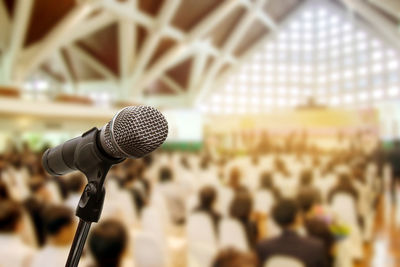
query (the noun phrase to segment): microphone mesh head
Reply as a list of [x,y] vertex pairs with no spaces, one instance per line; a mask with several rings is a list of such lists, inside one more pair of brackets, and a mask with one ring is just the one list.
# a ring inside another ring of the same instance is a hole
[[147,106],[131,106],[123,109],[115,116],[111,122],[107,123],[104,132],[104,149],[113,156],[119,158],[130,157],[137,158],[142,157],[159,147],[165,140],[168,134],[168,124],[164,116],[155,108]]

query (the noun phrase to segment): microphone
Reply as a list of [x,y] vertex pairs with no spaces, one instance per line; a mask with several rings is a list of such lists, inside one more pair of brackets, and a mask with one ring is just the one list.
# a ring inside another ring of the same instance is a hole
[[[90,163],[91,160],[101,160],[109,162],[113,164],[121,162],[126,158],[140,158],[151,152],[160,146],[165,140],[168,134],[168,124],[164,116],[157,109],[147,106],[130,106],[119,111],[112,119],[99,130],[94,128],[86,132],[81,136],[69,140],[53,148],[47,149],[42,158],[43,167],[49,174],[57,176],[66,174],[72,171],[79,170]],[[85,158],[81,159],[80,154],[86,153]],[[94,138],[84,138],[92,134]],[[92,151],[88,154],[85,150]]]

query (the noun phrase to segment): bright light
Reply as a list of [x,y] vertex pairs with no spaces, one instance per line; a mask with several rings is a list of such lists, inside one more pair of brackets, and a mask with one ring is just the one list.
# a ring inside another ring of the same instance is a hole
[[382,64],[378,63],[375,63],[372,68],[372,70],[374,73],[378,73],[382,71],[383,69],[383,68]]
[[215,103],[220,103],[222,101],[222,97],[219,95],[215,95],[212,97],[212,101]]
[[389,61],[388,65],[388,69],[390,70],[394,70],[398,68],[399,64],[400,63],[396,60],[393,60]]
[[257,97],[252,97],[251,99],[251,103],[254,105],[258,105],[260,103],[260,99]]
[[313,13],[309,11],[305,11],[302,16],[303,18],[309,20],[313,18]]
[[343,26],[343,30],[347,32],[348,31],[352,30],[352,28],[353,28],[351,24],[347,23]]
[[390,89],[389,87],[388,94],[390,96],[397,96],[399,93],[399,88],[397,87],[391,87]]
[[372,56],[372,57],[374,60],[378,60],[382,59],[383,55],[382,51],[375,51]]
[[330,101],[331,105],[335,106],[340,104],[340,100],[339,97],[335,96],[333,97],[332,97]]
[[360,67],[358,70],[358,74],[361,75],[366,75],[368,70],[367,71],[367,67]]
[[335,72],[333,73],[331,73],[330,77],[332,81],[337,81],[339,78],[339,73]]
[[35,88],[39,91],[44,91],[48,89],[49,88],[49,84],[48,81],[44,80],[37,80],[35,81],[34,82],[34,88]]
[[349,103],[347,104],[353,103],[354,99],[352,95],[346,95],[344,98],[345,103]]
[[206,105],[202,105],[198,108],[200,108],[200,111],[205,113],[209,111],[209,107]]
[[353,77],[353,71],[351,70],[346,70],[344,73],[344,77],[348,79],[349,78]]
[[291,29],[296,29],[294,30],[299,29],[300,25],[298,21],[295,21],[291,23],[290,26]]
[[322,84],[326,82],[326,76],[324,75],[320,75],[322,76],[319,76],[318,80],[320,84]]
[[338,24],[339,20],[340,19],[336,16],[332,16],[330,19],[330,23],[333,25],[334,25]]
[[377,89],[373,91],[373,97],[376,99],[380,99],[383,95],[384,93],[382,89]]
[[281,32],[278,37],[280,40],[286,40],[288,36],[287,33],[283,32]]
[[225,102],[230,104],[234,102],[234,97],[233,96],[228,94],[229,95],[226,95],[224,99],[225,101]]
[[363,42],[359,42],[361,43],[358,43],[357,48],[358,50],[362,51],[366,49],[367,49],[367,43]]
[[362,40],[364,40],[366,37],[366,33],[361,31],[356,33],[358,34],[356,35],[357,39]]
[[285,106],[287,104],[287,100],[284,98],[279,98],[277,102],[278,106]]
[[225,86],[225,91],[230,92],[234,91],[234,88],[232,84],[229,84]]
[[353,51],[353,47],[349,45],[344,48],[344,53],[347,54],[351,54]]
[[326,10],[322,8],[318,10],[318,16],[321,17],[325,17],[327,14]]
[[292,95],[298,95],[299,93],[299,88],[295,87],[292,87],[290,91]]
[[361,92],[358,94],[358,98],[362,101],[366,101],[368,98],[368,93],[366,92]]

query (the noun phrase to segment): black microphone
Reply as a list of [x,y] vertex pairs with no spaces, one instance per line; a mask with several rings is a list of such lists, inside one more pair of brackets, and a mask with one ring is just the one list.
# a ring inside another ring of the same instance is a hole
[[[74,138],[46,151],[42,158],[43,166],[48,173],[56,176],[65,174],[75,170],[81,170],[89,165],[91,161],[106,161],[113,164],[121,162],[124,158],[140,158],[151,152],[160,146],[165,140],[168,134],[168,124],[164,116],[157,109],[147,106],[130,106],[121,110],[114,116],[112,120],[102,127],[101,130],[94,128],[86,132],[81,136]],[[85,152],[85,158],[79,156]],[[86,137],[93,134],[93,137]],[[88,149],[91,153],[86,153]]]

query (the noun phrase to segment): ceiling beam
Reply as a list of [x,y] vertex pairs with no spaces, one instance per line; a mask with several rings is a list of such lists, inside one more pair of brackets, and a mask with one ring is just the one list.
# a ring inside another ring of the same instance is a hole
[[55,59],[57,63],[60,67],[65,78],[67,83],[71,85],[72,88],[76,89],[75,86],[75,82],[73,76],[69,67],[61,50],[58,50],[55,55]]
[[96,71],[102,75],[106,78],[112,80],[116,80],[117,78],[113,72],[107,68],[104,64],[100,63],[97,59],[78,46],[74,44],[69,46],[69,50],[72,52]]
[[3,74],[4,82],[12,82],[13,78],[16,61],[24,43],[27,29],[28,21],[29,21],[33,3],[33,0],[17,0],[16,4],[14,16],[12,23],[10,35],[10,39],[5,55],[3,59]]
[[73,30],[77,30],[77,26],[98,6],[92,3],[87,3],[86,2],[77,5],[72,11],[68,13],[66,17],[56,25],[50,33],[46,35],[45,39],[41,43],[39,47],[38,51],[29,58],[19,62],[18,80],[22,80],[26,78],[34,69],[38,67],[58,49],[63,46],[68,39],[70,35]]
[[398,30],[398,25],[395,25],[389,21],[383,15],[378,12],[373,8],[364,2],[359,0],[342,0],[343,3],[352,11],[358,14],[371,24],[377,31],[377,32],[381,33],[383,37],[391,43],[398,49],[400,49],[400,34]]
[[[257,0],[257,2],[250,8],[248,10],[240,20],[237,25],[232,31],[225,42],[222,49],[222,54],[227,55],[232,54],[254,21],[257,16],[257,10],[264,5],[266,0]],[[197,95],[195,100],[197,105],[198,101],[199,102],[208,94],[212,87],[213,82],[221,69],[227,61],[224,56],[217,59],[209,69],[205,75],[201,88]]]
[[4,51],[7,48],[9,40],[9,31],[11,27],[11,22],[7,9],[3,0],[1,0],[0,3],[0,50]]
[[[119,69],[121,80],[127,78],[131,70],[136,57],[137,35],[137,29],[134,21],[124,17],[119,19],[118,32],[119,56]],[[131,0],[126,3],[126,8],[132,10],[132,11],[137,8],[137,0]]]
[[161,81],[165,83],[171,89],[176,93],[179,94],[184,92],[185,91],[178,83],[168,76],[167,75],[163,75],[161,78]]
[[[170,1],[165,1],[162,7],[161,6],[160,14],[152,27],[152,30],[149,35],[144,42],[140,51],[138,57],[131,74],[130,81],[132,84],[136,84],[139,79],[143,76],[144,71],[162,38],[165,30],[165,25],[168,25],[170,21],[173,17],[181,1],[179,0],[174,0]],[[137,95],[141,93],[140,88],[137,92],[133,92],[133,95]]]
[[196,25],[194,27],[187,35],[184,40],[172,48],[170,49],[159,58],[140,80],[138,84],[139,89],[143,90],[148,84],[159,76],[169,68],[177,64],[186,58],[192,53],[194,48],[197,41],[202,39],[206,33],[207,33],[217,24],[228,14],[239,5],[239,0],[226,0],[215,9],[205,18]]

